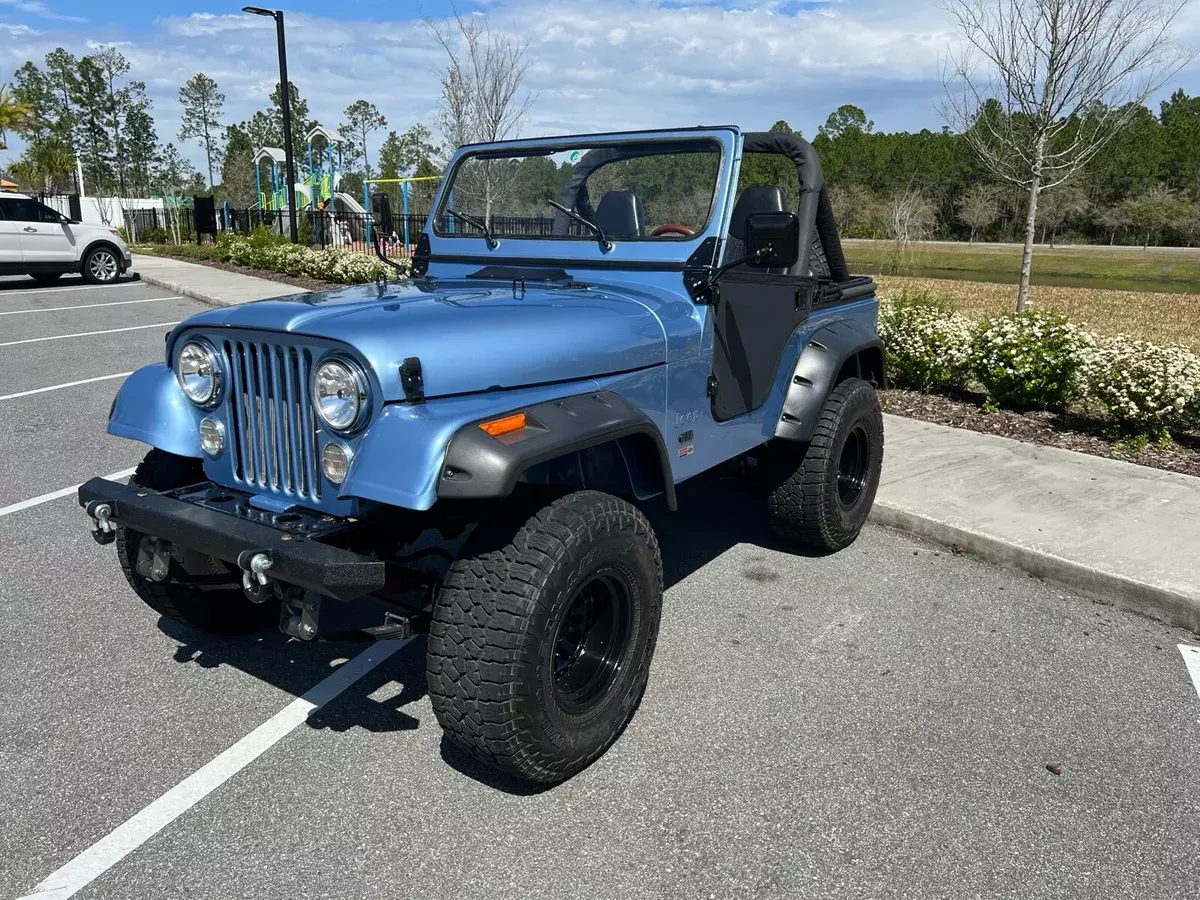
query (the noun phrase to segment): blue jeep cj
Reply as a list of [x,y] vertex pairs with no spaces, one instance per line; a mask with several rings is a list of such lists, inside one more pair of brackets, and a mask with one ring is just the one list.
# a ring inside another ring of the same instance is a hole
[[[659,625],[663,581],[658,541],[637,503],[660,495],[673,510],[677,484],[724,463],[738,466],[765,497],[765,514],[782,537],[828,553],[854,541],[874,500],[884,448],[876,388],[885,378],[873,280],[849,276],[814,148],[796,135],[707,128],[539,139],[462,147],[454,156],[414,255],[412,279],[299,295],[199,313],[167,337],[165,360],[132,373],[114,401],[108,431],[152,446],[129,486],[94,478],[78,491],[100,542],[112,541],[132,589],[157,612],[208,632],[241,633],[274,621],[300,641],[350,633],[389,638],[427,631],[428,690],[439,722],[453,743],[492,765],[534,782],[561,782],[594,761],[620,735],[644,692]],[[380,203],[375,230],[391,233],[390,211]]]

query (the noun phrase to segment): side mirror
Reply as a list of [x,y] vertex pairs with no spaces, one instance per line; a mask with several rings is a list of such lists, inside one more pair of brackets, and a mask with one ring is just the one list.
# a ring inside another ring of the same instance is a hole
[[799,257],[799,222],[796,214],[781,212],[764,212],[750,215],[747,220],[746,237],[747,261],[751,266],[765,268],[788,268],[795,264]]
[[390,205],[389,197],[384,192],[376,192],[371,197],[372,212],[374,227],[388,237],[395,231]]

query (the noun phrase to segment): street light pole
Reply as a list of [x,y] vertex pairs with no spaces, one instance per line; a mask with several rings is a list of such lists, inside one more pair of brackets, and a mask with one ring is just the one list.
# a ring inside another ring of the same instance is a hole
[[298,243],[298,233],[295,188],[296,175],[293,151],[292,129],[290,103],[290,86],[287,75],[284,15],[283,10],[269,10],[257,7],[245,6],[242,10],[248,13],[274,18],[276,24],[280,78],[281,105],[286,176],[286,194],[288,203],[290,240],[293,244]]

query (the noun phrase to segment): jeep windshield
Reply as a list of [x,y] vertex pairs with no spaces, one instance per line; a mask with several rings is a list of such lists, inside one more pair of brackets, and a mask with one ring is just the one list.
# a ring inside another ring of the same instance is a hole
[[491,147],[463,156],[453,171],[433,222],[434,233],[443,237],[485,237],[485,230],[495,240],[537,239],[617,242],[686,240],[703,231],[712,215],[721,159],[721,144],[709,138],[553,146],[507,151]]

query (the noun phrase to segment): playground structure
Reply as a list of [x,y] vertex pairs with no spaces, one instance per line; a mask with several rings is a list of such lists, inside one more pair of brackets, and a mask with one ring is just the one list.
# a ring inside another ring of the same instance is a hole
[[[277,214],[280,223],[291,202],[296,204],[297,211],[324,212],[323,221],[315,220],[314,227],[324,229],[328,222],[330,242],[336,246],[364,240],[365,209],[350,195],[338,190],[344,173],[341,138],[318,124],[305,137],[307,148],[308,174],[292,185],[292,191],[288,192],[286,172],[286,154],[282,148],[262,147],[253,155],[258,202],[252,211],[257,210],[267,222],[271,214]],[[264,168],[270,179],[264,185]],[[339,213],[351,213],[355,215],[339,217]]]

